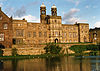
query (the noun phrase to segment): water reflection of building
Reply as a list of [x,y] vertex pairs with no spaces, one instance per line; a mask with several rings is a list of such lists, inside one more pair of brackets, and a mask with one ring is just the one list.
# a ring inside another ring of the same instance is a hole
[[100,28],[93,28],[95,29],[90,29],[90,42],[95,42],[93,43],[99,42],[100,44]]
[[15,60],[4,61],[3,63],[4,69],[2,70],[7,71],[5,70],[14,71],[91,71],[91,67],[92,67],[89,59],[79,59],[79,60],[72,57],[65,57],[61,58],[57,57],[59,58],[52,58],[42,59],[36,58],[38,59],[32,59],[18,60],[17,61]]

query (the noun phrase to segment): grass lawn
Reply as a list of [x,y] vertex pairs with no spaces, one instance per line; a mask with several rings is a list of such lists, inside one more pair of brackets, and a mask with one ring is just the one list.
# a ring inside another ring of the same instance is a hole
[[47,58],[52,57],[56,57],[65,56],[62,54],[44,54],[40,55],[24,55],[12,56],[0,56],[0,59],[27,59],[40,58]]

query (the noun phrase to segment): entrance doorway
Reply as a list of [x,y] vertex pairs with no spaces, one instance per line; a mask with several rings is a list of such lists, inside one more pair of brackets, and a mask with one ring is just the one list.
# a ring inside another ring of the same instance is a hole
[[1,44],[0,43],[0,48],[3,49],[5,48],[5,46]]
[[58,43],[58,39],[56,37],[55,42],[56,43]]

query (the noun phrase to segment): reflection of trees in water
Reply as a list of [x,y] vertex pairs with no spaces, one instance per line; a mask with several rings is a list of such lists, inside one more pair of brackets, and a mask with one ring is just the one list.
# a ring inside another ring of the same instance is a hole
[[96,57],[97,58],[91,59],[91,66],[92,70],[96,71],[100,71],[100,62],[99,64],[100,58]]
[[12,71],[17,71],[18,60],[17,59],[13,59],[12,62]]
[[4,71],[2,70],[4,69],[2,60],[0,60],[0,71]]
[[[60,65],[62,64],[57,64],[61,62],[61,57],[53,57],[51,58],[46,58],[46,65],[47,71],[57,71],[57,68],[62,66]],[[58,70],[61,71],[63,70]]]
[[80,58],[80,71],[82,71],[82,55]]

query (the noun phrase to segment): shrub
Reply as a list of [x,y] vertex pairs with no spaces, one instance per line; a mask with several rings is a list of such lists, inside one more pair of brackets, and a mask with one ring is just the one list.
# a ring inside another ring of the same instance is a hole
[[44,49],[45,49],[46,53],[55,54],[59,54],[62,48],[57,45],[52,43],[48,43]]
[[82,53],[84,51],[88,51],[89,50],[94,51],[98,51],[99,49],[100,48],[96,45],[74,45],[69,48],[77,53]]
[[3,51],[0,47],[0,56],[3,56]]
[[18,54],[17,53],[17,49],[16,48],[12,48],[12,56],[17,56]]

